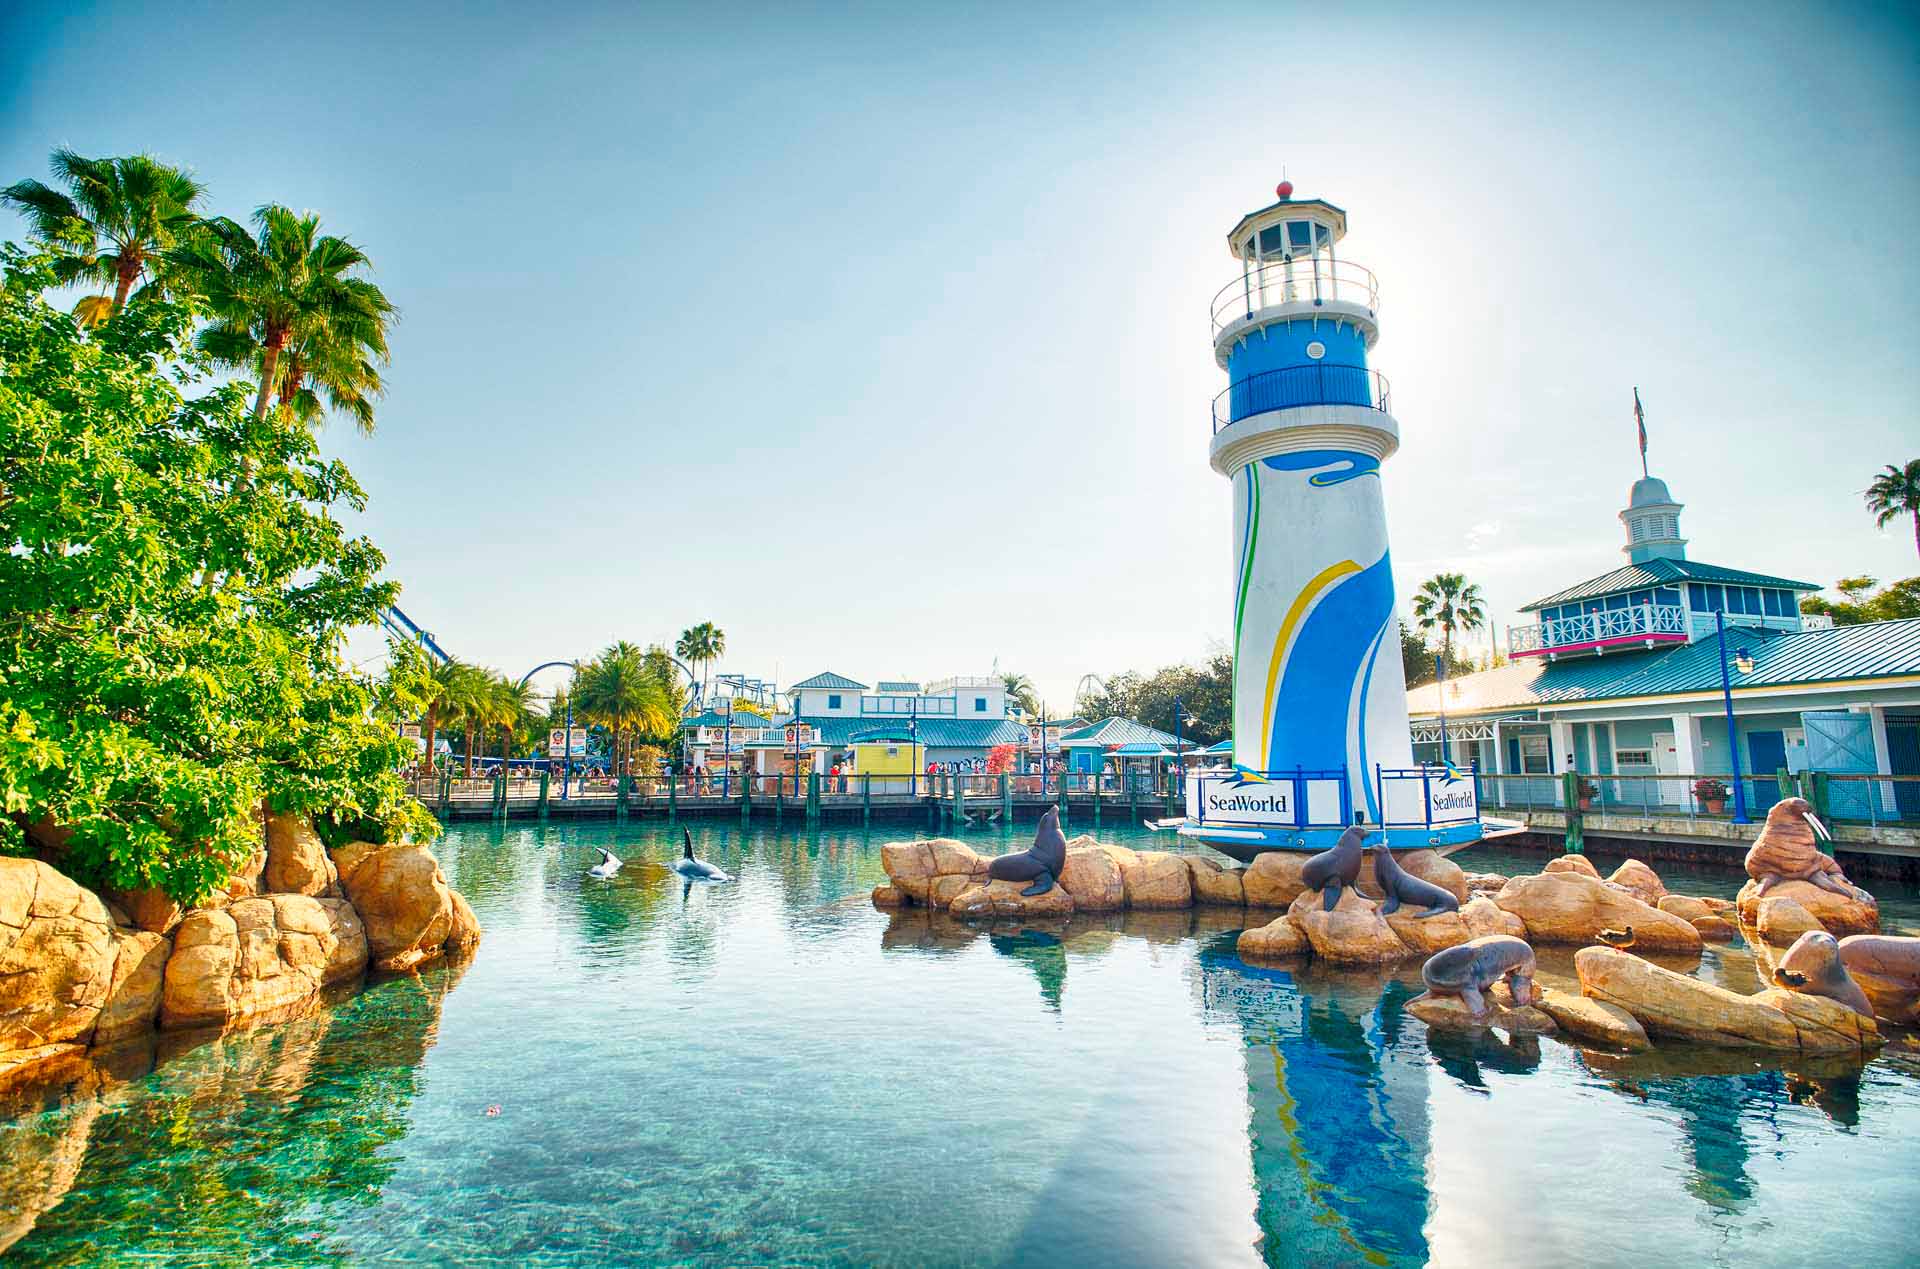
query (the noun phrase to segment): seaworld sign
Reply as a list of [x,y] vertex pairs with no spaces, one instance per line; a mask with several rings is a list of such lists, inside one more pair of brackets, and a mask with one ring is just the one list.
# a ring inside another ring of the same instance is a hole
[[1292,828],[1314,825],[1329,826],[1343,825],[1344,781],[1339,775],[1300,777],[1288,776],[1269,779],[1242,773],[1230,775],[1196,776],[1187,783],[1187,815],[1191,822],[1225,827]]

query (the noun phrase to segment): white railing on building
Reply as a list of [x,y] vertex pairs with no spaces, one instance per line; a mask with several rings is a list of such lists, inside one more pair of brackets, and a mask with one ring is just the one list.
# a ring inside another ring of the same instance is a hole
[[1549,651],[1559,648],[1654,636],[1687,636],[1686,615],[1683,607],[1663,605],[1641,605],[1629,608],[1598,611],[1550,620],[1533,625],[1508,628],[1509,655],[1519,655]]
[[1834,625],[1832,615],[1823,613],[1802,613],[1799,619],[1803,630],[1823,630],[1832,629]]
[[938,680],[928,684],[925,690],[928,695],[962,689],[1000,688],[1005,685],[1000,678],[989,676],[955,676]]
[[1286,261],[1272,261],[1250,269],[1216,293],[1211,306],[1212,328],[1216,335],[1228,326],[1247,319],[1262,310],[1287,304],[1340,302],[1357,305],[1376,315],[1379,307],[1378,281],[1369,269],[1352,262],[1317,256]]

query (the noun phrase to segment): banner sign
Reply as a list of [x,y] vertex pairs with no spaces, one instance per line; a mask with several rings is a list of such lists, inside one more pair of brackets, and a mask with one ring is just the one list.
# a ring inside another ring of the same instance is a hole
[[814,726],[806,724],[790,724],[785,729],[785,745],[790,748],[808,747],[814,743]]
[[571,744],[569,744],[569,734],[567,728],[552,728],[549,733],[548,754],[551,758],[568,757],[585,757],[587,750],[587,729],[583,727],[576,727],[571,730]]

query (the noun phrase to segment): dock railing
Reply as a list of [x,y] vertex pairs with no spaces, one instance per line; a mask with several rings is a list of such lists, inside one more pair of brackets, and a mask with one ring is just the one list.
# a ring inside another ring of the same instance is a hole
[[[1777,801],[1790,796],[1804,796],[1826,820],[1838,824],[1920,827],[1920,775],[1900,775],[1778,771],[1765,774],[1743,774],[1741,781],[1748,817],[1758,824]],[[1575,810],[1687,821],[1730,821],[1737,810],[1730,774],[1613,774],[1574,772]],[[1567,810],[1568,775],[1522,774],[1478,773],[1481,807],[1496,814]],[[1694,786],[1704,780],[1715,782],[1725,792],[1720,797],[1703,798]]]

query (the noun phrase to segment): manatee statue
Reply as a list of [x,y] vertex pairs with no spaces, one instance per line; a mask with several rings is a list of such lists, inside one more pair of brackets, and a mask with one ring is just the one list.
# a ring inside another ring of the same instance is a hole
[[991,880],[1032,881],[1032,885],[1021,891],[1022,896],[1035,896],[1047,893],[1052,889],[1065,863],[1066,841],[1059,827],[1058,809],[1047,810],[1038,825],[1033,845],[1028,850],[997,856],[989,862],[987,873]]
[[1511,935],[1487,935],[1435,953],[1424,963],[1421,974],[1430,994],[1459,996],[1474,1016],[1484,1016],[1489,1008],[1483,993],[1497,981],[1506,977],[1516,1006],[1532,1005],[1536,999],[1534,985],[1535,953],[1528,943]]
[[1306,887],[1324,893],[1324,911],[1333,911],[1338,904],[1343,886],[1353,886],[1356,881],[1363,861],[1365,832],[1361,826],[1355,825],[1346,829],[1333,847],[1310,857],[1302,867],[1301,878]]
[[1815,834],[1831,842],[1831,834],[1804,798],[1794,797],[1777,802],[1768,813],[1766,824],[1745,858],[1745,870],[1758,884],[1754,897],[1758,899],[1780,881],[1803,880],[1839,895],[1869,903],[1873,896],[1850,883],[1836,860],[1817,849]]
[[1849,974],[1842,957],[1840,943],[1829,932],[1809,931],[1800,935],[1781,958],[1772,975],[1775,984],[1793,991],[1830,998],[1868,1017],[1874,1016],[1874,1010],[1866,995]]
[[1383,841],[1371,847],[1376,883],[1386,896],[1380,912],[1387,914],[1397,911],[1404,902],[1426,908],[1416,916],[1424,918],[1459,910],[1459,899],[1450,891],[1403,870]]

